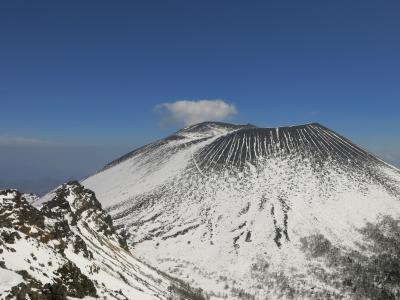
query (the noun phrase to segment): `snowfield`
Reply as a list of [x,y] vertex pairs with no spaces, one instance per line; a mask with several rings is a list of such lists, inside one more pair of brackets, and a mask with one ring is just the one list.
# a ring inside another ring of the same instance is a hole
[[11,271],[3,269],[0,268],[0,295],[5,295],[9,293],[13,287],[23,282],[23,280],[22,276],[15,273]]

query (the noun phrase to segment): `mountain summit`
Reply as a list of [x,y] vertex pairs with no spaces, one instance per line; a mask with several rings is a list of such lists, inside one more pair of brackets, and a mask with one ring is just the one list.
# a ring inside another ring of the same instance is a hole
[[127,242],[141,257],[162,270],[191,280],[193,284],[213,294],[232,298],[277,299],[303,298],[318,299],[394,299],[400,296],[400,277],[394,268],[398,261],[400,209],[400,172],[337,133],[317,123],[277,128],[260,128],[250,125],[235,125],[224,123],[206,122],[185,128],[166,138],[137,149],[111,163],[99,172],[84,180],[83,184],[94,191],[103,207],[111,216],[118,230],[126,230],[129,234]]

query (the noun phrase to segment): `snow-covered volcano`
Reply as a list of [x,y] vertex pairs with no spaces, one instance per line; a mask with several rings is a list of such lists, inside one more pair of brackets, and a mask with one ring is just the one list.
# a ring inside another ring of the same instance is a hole
[[316,123],[290,127],[272,128],[258,128],[254,126],[207,122],[184,128],[173,135],[138,149],[110,163],[102,170],[82,182],[84,186],[95,191],[97,197],[119,228],[128,230],[131,235],[129,241],[139,255],[162,270],[190,281],[215,295],[261,299],[272,298],[357,298],[387,299],[400,297],[400,274],[398,270],[400,237],[398,222],[400,215],[400,172],[338,134]]

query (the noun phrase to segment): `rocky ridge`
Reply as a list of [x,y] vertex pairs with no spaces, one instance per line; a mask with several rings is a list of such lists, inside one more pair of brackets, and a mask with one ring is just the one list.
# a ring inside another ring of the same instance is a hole
[[201,291],[192,289],[183,282],[173,278],[142,262],[133,256],[126,244],[126,237],[117,233],[110,217],[103,209],[92,191],[85,189],[79,182],[69,182],[56,190],[53,198],[38,209],[31,205],[22,194],[15,190],[4,190],[0,192],[0,299],[58,299],[81,298],[90,299],[94,298],[107,299],[205,299]]

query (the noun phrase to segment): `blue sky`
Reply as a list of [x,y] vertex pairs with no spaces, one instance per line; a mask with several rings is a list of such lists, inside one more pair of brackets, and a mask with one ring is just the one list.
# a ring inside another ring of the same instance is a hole
[[160,114],[155,108],[163,103],[173,103],[180,100],[221,99],[235,106],[236,112],[229,120],[238,123],[251,123],[261,126],[275,126],[317,121],[337,131],[393,163],[400,163],[400,1],[125,1],[14,1],[0,2],[0,101],[1,107],[0,130],[0,184],[49,178],[80,177],[91,172],[116,156],[142,144],[164,136],[182,126],[179,122],[160,128]]

